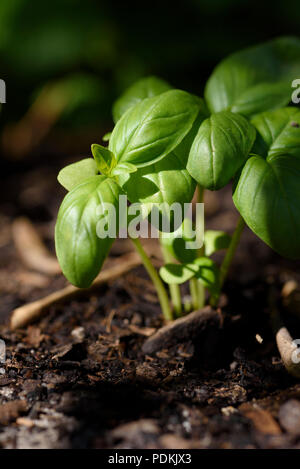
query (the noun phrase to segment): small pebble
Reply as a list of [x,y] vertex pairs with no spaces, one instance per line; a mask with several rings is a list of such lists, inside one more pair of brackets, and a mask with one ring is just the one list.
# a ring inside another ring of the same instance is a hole
[[300,402],[295,399],[291,399],[286,402],[280,407],[278,416],[280,424],[286,431],[295,435],[300,435]]

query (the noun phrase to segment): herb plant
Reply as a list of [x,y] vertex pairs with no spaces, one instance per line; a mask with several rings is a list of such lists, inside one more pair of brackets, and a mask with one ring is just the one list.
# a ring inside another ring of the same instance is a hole
[[[300,111],[295,107],[287,107],[291,98],[291,81],[300,76],[300,41],[295,38],[280,38],[229,56],[216,67],[206,85],[203,100],[184,91],[173,89],[164,81],[154,77],[142,79],[125,92],[113,106],[115,128],[103,139],[109,142],[108,147],[96,144],[92,145],[92,157],[66,167],[59,173],[58,180],[68,191],[59,211],[55,235],[57,255],[64,275],[74,284],[80,287],[88,287],[100,270],[120,227],[116,225],[116,231],[113,238],[105,237],[106,227],[114,222],[104,209],[101,213],[103,237],[96,227],[99,220],[99,207],[111,202],[119,211],[119,195],[126,195],[132,204],[140,203],[143,208],[143,216],[147,217],[158,202],[186,204],[191,201],[197,186],[198,202],[203,202],[205,190],[219,190],[233,180],[233,201],[241,216],[232,237],[221,231],[205,231],[203,247],[189,250],[186,243],[196,240],[201,230],[187,217],[179,227],[171,224],[171,232],[165,232],[162,220],[167,214],[160,208],[158,227],[160,231],[160,242],[165,261],[159,276],[138,239],[131,237],[156,288],[164,316],[169,320],[187,310],[201,308],[205,303],[208,290],[211,305],[216,306],[244,226],[248,225],[254,233],[279,254],[292,259],[300,258]],[[181,298],[180,284],[190,281],[192,306],[184,305]],[[219,249],[227,250],[220,267],[210,257]],[[169,285],[172,307],[169,298],[162,280]]]

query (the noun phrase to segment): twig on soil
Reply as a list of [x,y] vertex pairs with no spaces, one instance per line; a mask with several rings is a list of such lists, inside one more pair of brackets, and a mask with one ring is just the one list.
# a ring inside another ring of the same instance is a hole
[[168,324],[157,331],[157,332],[147,339],[143,345],[142,350],[145,354],[151,354],[156,352],[161,349],[186,339],[191,339],[199,335],[200,331],[208,327],[220,327],[222,322],[220,313],[208,306],[205,307],[205,308],[195,311]]
[[90,288],[83,290],[71,285],[70,285],[47,296],[41,299],[22,306],[13,311],[11,317],[10,326],[12,330],[25,326],[40,317],[45,310],[47,308],[59,302],[62,302],[72,297],[84,292],[88,292],[102,284],[114,279],[124,274],[141,263],[140,257],[134,252],[122,256],[116,261],[114,265],[103,270],[94,281]]
[[60,267],[55,257],[50,254],[44,244],[32,223],[25,216],[14,220],[12,227],[12,231],[13,239],[19,255],[25,265],[29,268],[48,275],[58,275],[61,271]]

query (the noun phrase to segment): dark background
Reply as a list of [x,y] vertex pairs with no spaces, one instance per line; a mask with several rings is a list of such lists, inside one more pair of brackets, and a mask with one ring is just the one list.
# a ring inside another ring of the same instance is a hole
[[[102,134],[112,129],[111,104],[126,87],[142,76],[154,74],[166,79],[174,86],[202,95],[205,83],[216,64],[229,53],[281,35],[295,35],[299,33],[300,15],[299,0],[282,0],[273,2],[230,0],[186,0],[179,3],[162,1],[124,2],[82,0],[0,0],[0,50],[1,78],[5,80],[7,88],[7,103],[3,105],[0,117],[1,170],[2,180],[31,169],[51,165],[56,168],[64,165],[66,156],[72,159],[89,153],[90,144],[101,140]],[[4,183],[0,188],[2,200],[13,196]]]

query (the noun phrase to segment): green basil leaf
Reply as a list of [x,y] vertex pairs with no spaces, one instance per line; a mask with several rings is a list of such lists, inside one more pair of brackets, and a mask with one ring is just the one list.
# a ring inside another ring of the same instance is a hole
[[161,242],[163,245],[175,259],[182,263],[190,263],[194,261],[197,257],[197,249],[188,249],[187,244],[188,242],[195,241],[196,237],[193,228],[191,219],[187,218],[183,221],[181,228],[180,227],[175,231],[171,233],[164,233],[161,237]]
[[[158,210],[158,225],[155,227],[160,230],[164,229],[162,221],[164,217],[170,226],[171,231],[177,228],[173,224],[173,211],[169,211],[169,207],[174,203],[178,203],[183,207],[184,203],[188,203],[192,200],[196,185],[186,169],[186,158],[182,158],[182,155],[178,156],[174,150],[162,160],[149,166],[138,169],[135,173],[129,174],[122,174],[118,176],[118,182],[126,193],[131,203],[135,203],[139,202],[142,206],[143,213],[147,216],[153,210]],[[161,204],[159,207],[155,204]]]
[[97,224],[101,219],[110,226],[114,222],[113,215],[110,210],[106,216],[103,212],[104,220],[99,212],[104,211],[106,202],[114,205],[116,212],[116,237],[118,229],[118,206],[119,202],[118,198],[121,192],[121,188],[111,179],[99,175],[91,177],[68,193],[62,203],[58,215],[55,231],[55,240],[57,257],[63,272],[67,279],[76,286],[84,288],[90,285],[99,272],[113,242],[113,239],[109,237],[100,238],[97,233],[98,228]]
[[217,190],[225,186],[236,173],[246,160],[253,144],[255,137],[255,129],[243,116],[226,111],[223,111],[212,115],[202,123],[192,145],[189,156],[187,168],[192,177],[202,186],[211,190]]
[[186,264],[175,264],[169,263],[162,267],[161,266],[159,273],[164,282],[168,284],[180,284],[184,283],[189,280],[195,276],[197,271],[198,271],[198,267],[192,263]]
[[295,110],[284,109],[266,113],[256,118],[254,122],[257,126],[258,136],[257,145],[262,151],[262,156],[253,156],[247,162],[236,184],[233,196],[234,203],[248,225],[254,233],[273,249],[284,257],[295,259],[300,258],[300,124],[300,110]]
[[137,171],[137,167],[130,163],[120,163],[111,171],[111,175],[114,176],[125,174],[129,174],[133,173]]
[[206,256],[210,256],[217,251],[228,248],[231,240],[231,236],[226,233],[222,231],[211,230],[207,230],[205,233],[204,239],[205,247],[205,252]]
[[291,99],[291,81],[300,75],[300,40],[292,37],[282,37],[233,54],[224,60],[216,67],[207,83],[205,91],[205,97],[211,112],[218,112],[224,110],[230,110],[234,112],[239,112],[247,116],[252,116],[263,111],[274,109],[288,104]]
[[199,112],[199,101],[193,96],[186,92],[179,90],[171,90],[154,97],[145,99],[128,110],[118,122],[115,127],[112,133],[109,144],[109,148],[116,157],[118,162],[126,162],[131,163],[138,167],[142,167],[159,161],[176,148],[181,142],[191,129],[196,118]]
[[102,138],[103,141],[105,142],[109,142],[111,135],[112,132],[107,132]]
[[68,165],[62,169],[59,173],[57,178],[59,182],[63,187],[69,191],[71,190],[84,181],[92,176],[96,175],[98,173],[98,169],[95,161],[91,158],[87,158],[78,162]]
[[219,292],[220,286],[219,281],[220,277],[219,276],[219,272],[220,272],[218,267],[212,259],[205,257],[200,257],[195,260],[194,263],[198,268],[198,270],[196,274],[196,278],[211,292],[209,293],[215,294]]
[[98,144],[92,144],[91,149],[94,158],[98,168],[101,173],[101,174],[106,175],[111,175],[110,174],[112,170],[116,165],[117,164],[116,159],[113,154],[109,149]]
[[294,107],[288,107],[271,112],[266,112],[258,115],[252,119],[252,123],[257,130],[257,134],[255,143],[253,147],[253,152],[261,156],[265,157],[281,153],[287,153],[290,155],[294,155],[299,156],[300,152],[299,149],[300,139],[299,141],[300,112],[298,108]]
[[195,277],[202,282],[204,286],[208,288],[211,293],[216,293],[219,289],[219,270],[215,263],[210,259],[206,257],[202,257],[196,259],[193,263],[179,264],[174,264],[170,263],[160,268],[160,276],[167,284],[181,284]]
[[119,99],[114,103],[113,108],[113,117],[115,124],[127,110],[138,103],[144,99],[159,95],[172,88],[167,82],[154,76],[150,76],[141,79],[135,83],[125,91]]

